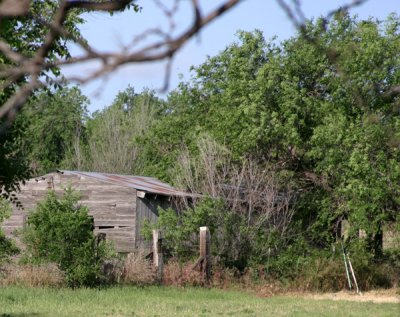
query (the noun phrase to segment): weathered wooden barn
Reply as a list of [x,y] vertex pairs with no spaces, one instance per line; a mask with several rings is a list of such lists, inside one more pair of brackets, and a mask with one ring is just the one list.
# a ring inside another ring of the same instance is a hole
[[192,199],[195,195],[176,189],[169,185],[151,177],[135,176],[61,170],[28,180],[25,185],[21,185],[21,191],[16,195],[23,206],[22,210],[13,205],[13,213],[9,219],[5,220],[2,227],[7,235],[16,238],[18,231],[26,225],[26,221],[29,211],[35,208],[37,203],[45,198],[49,190],[53,190],[57,193],[63,193],[66,187],[70,187],[79,192],[81,197],[79,202],[83,205],[88,207],[89,213],[93,218],[94,224],[94,230],[96,234],[101,233],[105,234],[107,239],[114,243],[117,252],[134,252],[140,248],[147,246],[141,235],[141,227],[145,219],[155,223],[157,219],[159,206],[164,208],[169,207],[177,208],[176,201],[183,198]]

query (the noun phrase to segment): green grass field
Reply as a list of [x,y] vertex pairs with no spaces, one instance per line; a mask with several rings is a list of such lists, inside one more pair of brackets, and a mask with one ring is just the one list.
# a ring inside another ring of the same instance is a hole
[[0,317],[81,316],[149,316],[153,317],[184,316],[336,316],[400,316],[400,307],[396,304],[381,304],[340,301],[319,300],[285,297],[260,298],[253,295],[239,292],[190,288],[147,287],[143,288],[127,287],[118,287],[99,290],[89,289],[53,289],[6,287],[0,289]]

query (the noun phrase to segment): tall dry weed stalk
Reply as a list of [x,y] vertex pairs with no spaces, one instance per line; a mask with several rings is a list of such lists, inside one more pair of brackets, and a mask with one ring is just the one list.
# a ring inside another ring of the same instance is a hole
[[[201,286],[210,285],[213,287],[223,289],[248,289],[246,290],[257,288],[261,286],[265,287],[268,285],[273,285],[271,281],[267,281],[265,276],[263,267],[259,267],[259,272],[255,273],[254,269],[250,268],[241,273],[237,269],[233,268],[222,267],[215,263],[212,269],[211,283],[207,284],[202,273],[198,270],[194,270],[195,261],[189,261],[182,263],[173,258],[164,265],[164,273],[163,284],[177,287],[188,286]],[[279,289],[274,284],[274,290],[276,291]],[[255,275],[258,275],[257,282],[254,277]]]
[[239,163],[233,161],[228,150],[209,137],[203,137],[198,140],[197,146],[199,151],[198,157],[192,156],[186,146],[182,147],[181,154],[178,161],[179,170],[175,175],[175,184],[192,192],[204,194],[216,198],[223,198],[230,209],[246,217],[248,225],[256,228],[267,225],[272,229],[278,229],[283,235],[292,219],[293,211],[290,204],[294,198],[294,193],[288,185],[281,183],[273,166],[266,164],[261,164],[250,158]]
[[125,256],[117,258],[114,258],[105,262],[103,265],[103,271],[106,277],[107,283],[117,283],[139,285],[147,285],[155,283],[156,279],[155,271],[152,266],[149,260],[145,258],[143,252],[139,252],[135,253],[129,253]]
[[144,254],[140,253],[129,253],[124,260],[122,279],[121,280],[122,282],[127,284],[142,285],[146,285],[155,283],[156,279],[155,271],[152,266],[149,260],[145,259]]
[[[262,231],[265,236],[271,233],[278,234],[283,241],[292,219],[294,211],[292,205],[295,196],[289,185],[281,181],[274,166],[265,162],[259,162],[251,158],[238,162],[233,160],[229,150],[209,137],[205,136],[199,139],[197,143],[198,155],[193,157],[186,146],[182,147],[175,174],[175,184],[192,192],[199,193],[215,198],[223,199],[228,211],[235,215],[234,219],[239,219],[240,223],[236,223],[237,226],[247,227],[246,234],[237,234],[237,236],[223,237],[224,233],[218,233],[217,238],[221,240],[219,244],[221,248],[232,249],[231,253],[239,252],[246,243],[251,245]],[[268,248],[258,250],[260,256],[267,256]],[[221,223],[224,223],[222,218],[226,215],[221,215]],[[240,255],[233,255],[234,259]]]
[[200,271],[192,269],[196,261],[188,261],[184,263],[181,263],[175,259],[171,259],[164,267],[163,276],[163,285],[178,286],[180,287],[185,286],[205,286],[205,280],[203,275]]

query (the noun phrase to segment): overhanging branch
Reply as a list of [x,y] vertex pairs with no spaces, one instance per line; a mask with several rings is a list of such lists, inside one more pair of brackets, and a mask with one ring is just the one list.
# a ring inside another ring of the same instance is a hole
[[[59,5],[52,22],[48,24],[49,30],[42,44],[32,58],[28,58],[11,49],[6,42],[0,42],[0,52],[10,60],[14,65],[3,66],[0,70],[0,79],[19,78],[27,78],[28,82],[0,107],[0,118],[7,116],[7,126],[12,122],[15,115],[26,101],[35,88],[40,86],[39,78],[42,73],[52,67],[59,67],[63,65],[73,65],[93,61],[101,61],[101,66],[86,77],[77,76],[68,78],[69,80],[81,83],[85,83],[101,76],[109,74],[122,65],[165,60],[170,60],[182,46],[205,26],[244,0],[228,0],[204,16],[201,13],[198,1],[192,0],[191,3],[194,14],[193,23],[179,35],[174,38],[169,34],[159,29],[150,29],[139,35],[132,42],[136,45],[149,34],[159,34],[160,40],[135,50],[124,49],[110,53],[100,52],[96,50],[83,40],[75,37],[64,28],[63,24],[70,9],[75,8],[93,11],[109,11],[122,10],[135,2],[126,0],[97,2],[77,0],[63,0]],[[52,46],[59,36],[73,40],[83,49],[84,54],[74,58],[51,61],[47,60],[47,56]],[[176,0],[172,10],[164,9],[168,18],[173,20],[173,16],[177,9],[177,4],[179,0]],[[170,61],[166,69],[166,85],[168,85],[170,66]]]

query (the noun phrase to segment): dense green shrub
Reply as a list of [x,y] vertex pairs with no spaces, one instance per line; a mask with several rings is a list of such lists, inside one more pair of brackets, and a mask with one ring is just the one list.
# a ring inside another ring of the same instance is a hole
[[222,198],[217,199],[206,197],[196,203],[194,207],[180,213],[171,208],[165,210],[159,209],[158,222],[155,226],[149,223],[145,223],[142,233],[146,239],[151,239],[151,230],[155,228],[163,230],[163,246],[165,253],[177,258],[181,261],[193,260],[198,257],[199,243],[199,228],[206,225],[209,229],[211,234],[211,252],[213,256],[214,262],[225,267],[236,269],[242,273],[249,266],[256,267],[267,262],[271,254],[276,256],[276,252],[270,249],[280,250],[280,246],[286,243],[277,230],[266,231],[266,228],[261,227],[259,222],[249,224],[247,214],[242,214],[229,208]]
[[104,276],[101,269],[102,264],[110,252],[109,246],[103,241],[98,242],[93,232],[93,226],[92,219],[89,217],[87,208],[78,204],[78,196],[71,189],[67,189],[63,197],[58,198],[54,192],[50,191],[44,201],[38,204],[37,208],[28,216],[28,226],[23,235],[23,239],[27,247],[27,253],[26,260],[33,263],[56,262],[65,273],[67,284],[73,287],[84,286],[94,286],[104,281]]
[[214,200],[207,198],[198,204],[196,208],[190,208],[179,215],[173,208],[164,209],[160,208],[159,211],[158,223],[154,226],[148,222],[145,222],[142,231],[143,236],[147,239],[151,239],[151,233],[153,228],[162,229],[163,231],[163,247],[166,253],[179,258],[182,260],[187,260],[195,256],[198,249],[198,237],[199,227],[208,225],[212,235],[214,233],[217,225],[217,214],[223,206],[222,202],[219,200]]

